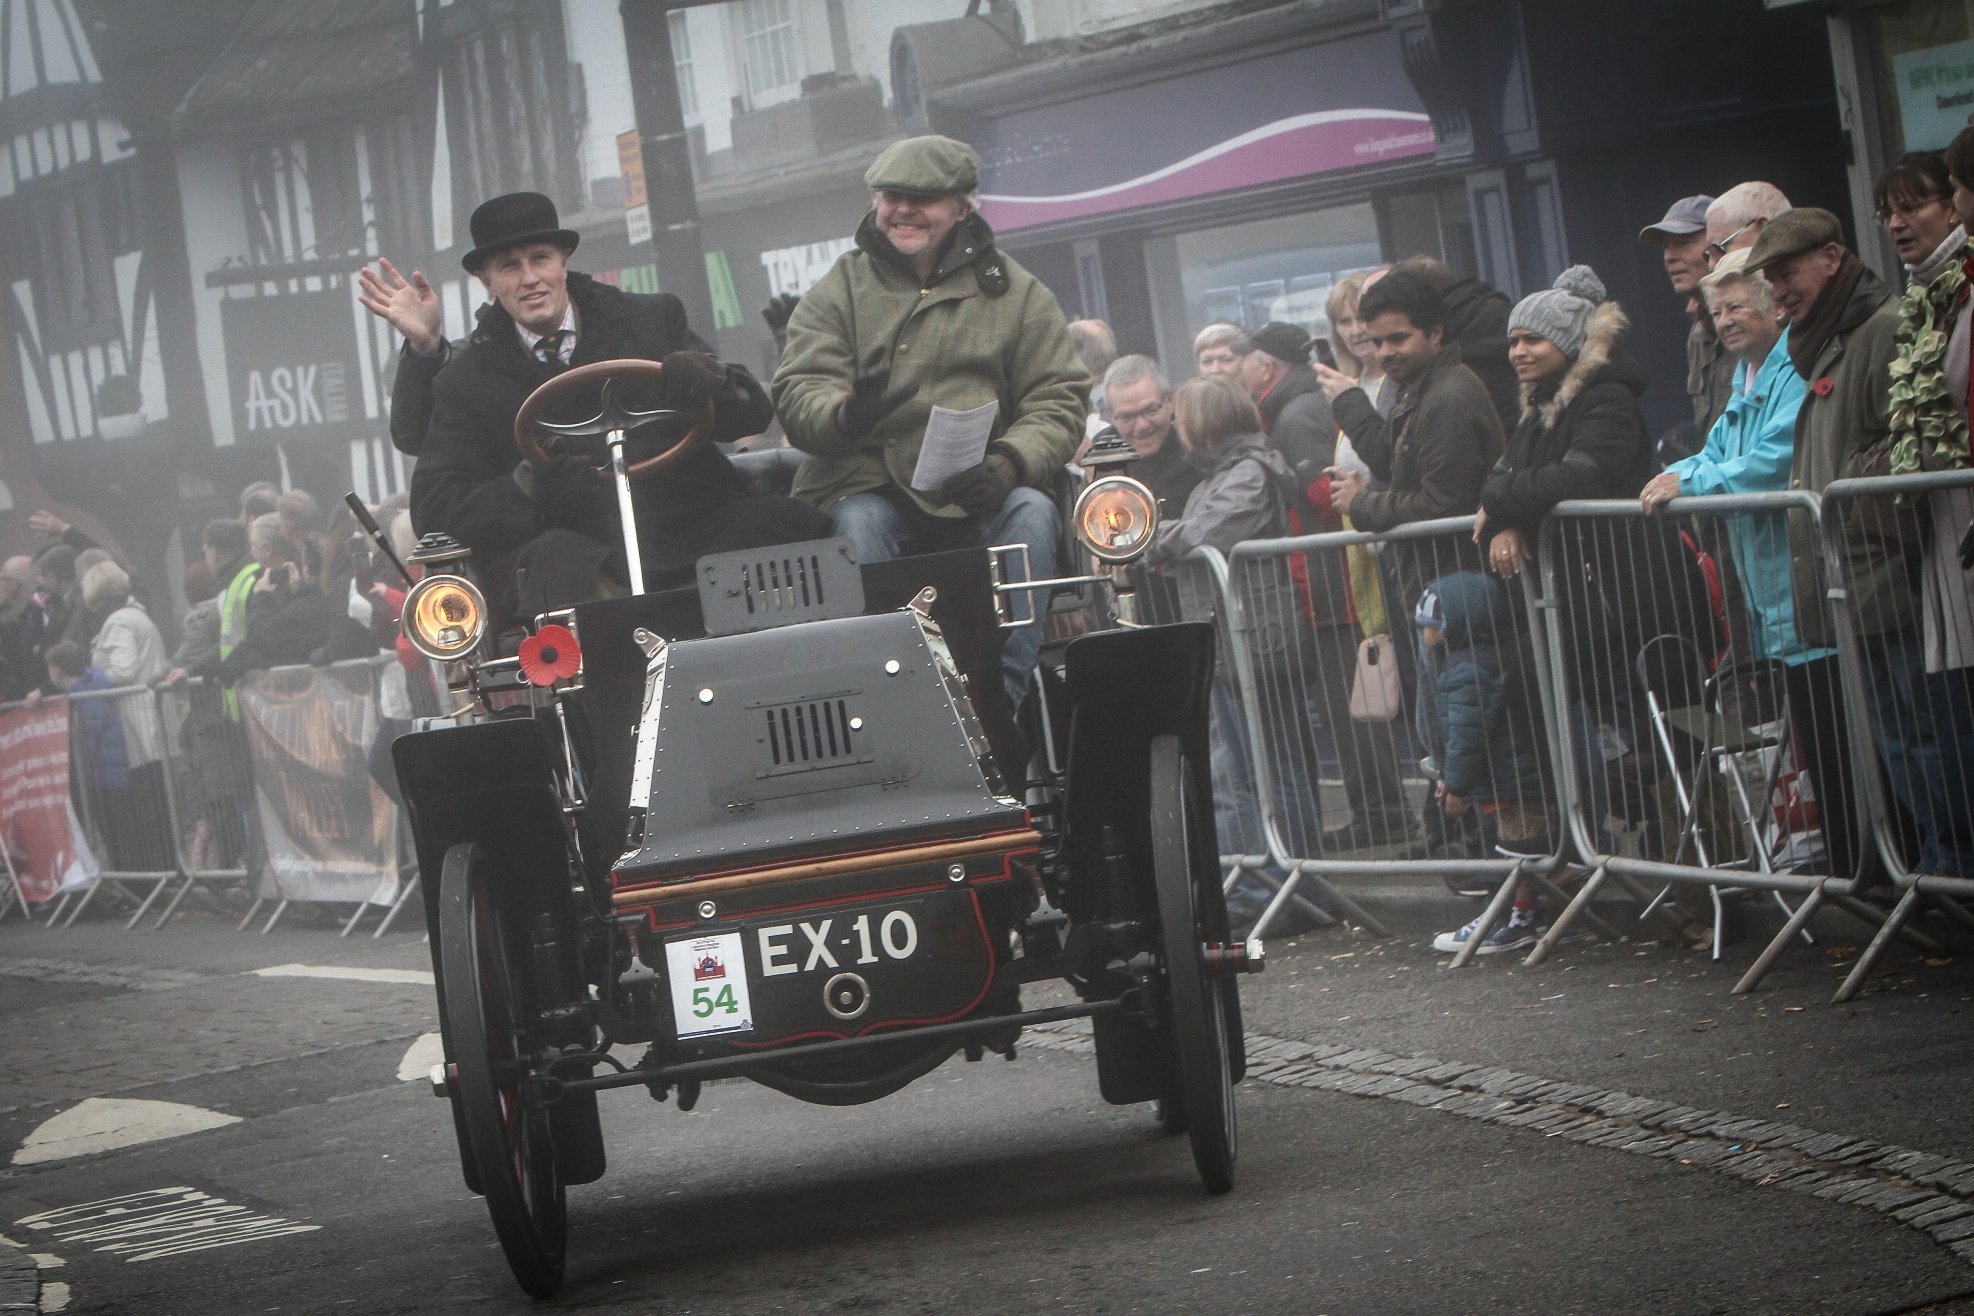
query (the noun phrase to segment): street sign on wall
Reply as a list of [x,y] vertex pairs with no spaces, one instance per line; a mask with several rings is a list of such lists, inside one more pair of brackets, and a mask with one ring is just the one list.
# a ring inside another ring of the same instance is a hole
[[222,332],[225,341],[229,396],[235,441],[242,444],[364,437],[376,427],[365,419],[357,341],[348,288],[335,287],[316,291],[246,298],[228,297],[220,303]]

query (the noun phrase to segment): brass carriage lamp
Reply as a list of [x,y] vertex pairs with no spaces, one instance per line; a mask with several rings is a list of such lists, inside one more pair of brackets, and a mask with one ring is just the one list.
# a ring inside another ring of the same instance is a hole
[[[422,537],[407,562],[424,567],[424,575],[406,595],[401,616],[402,633],[423,655],[443,663],[448,689],[456,693],[468,689],[471,683],[470,658],[480,644],[488,627],[488,608],[483,595],[469,574],[471,550],[442,533],[430,533]],[[471,700],[467,700],[464,714],[455,708],[455,717],[470,716]]]
[[1149,489],[1127,473],[1139,455],[1111,425],[1096,434],[1079,462],[1093,477],[1076,501],[1072,516],[1073,535],[1100,563],[1114,595],[1116,620],[1123,626],[1140,625],[1131,567],[1150,546],[1159,519],[1158,502]]

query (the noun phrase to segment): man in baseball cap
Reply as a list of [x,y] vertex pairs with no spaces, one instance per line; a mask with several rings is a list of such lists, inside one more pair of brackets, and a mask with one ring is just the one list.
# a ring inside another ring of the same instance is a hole
[[[872,201],[851,249],[801,299],[788,320],[786,346],[772,387],[776,409],[791,444],[809,455],[796,475],[794,493],[828,514],[838,534],[852,539],[861,563],[963,547],[1026,543],[1031,579],[1053,576],[1060,519],[1049,493],[1084,435],[1091,383],[1052,293],[996,247],[992,230],[973,208],[981,163],[970,145],[935,134],[901,141],[883,151],[865,174]],[[920,476],[919,456],[933,406],[963,412],[994,405],[987,445],[974,465],[942,479]],[[1002,653],[1006,688],[1016,704],[1025,693],[1039,648],[1045,599],[1013,595],[1015,618],[1030,623],[1008,632]]]
[[1702,194],[1674,201],[1662,219],[1640,230],[1639,245],[1662,248],[1664,267],[1674,293],[1684,299],[1691,322],[1687,342],[1687,391],[1692,405],[1696,434],[1685,448],[1697,453],[1714,420],[1723,412],[1731,395],[1735,358],[1721,346],[1698,286],[1710,269],[1706,258],[1708,209],[1715,198]]

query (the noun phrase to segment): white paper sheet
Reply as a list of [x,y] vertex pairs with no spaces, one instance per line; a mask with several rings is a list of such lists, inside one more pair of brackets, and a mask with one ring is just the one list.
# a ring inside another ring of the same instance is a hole
[[986,449],[998,411],[998,400],[968,411],[955,411],[935,405],[932,409],[911,483],[913,489],[926,494],[936,491],[952,476],[978,465],[984,460]]

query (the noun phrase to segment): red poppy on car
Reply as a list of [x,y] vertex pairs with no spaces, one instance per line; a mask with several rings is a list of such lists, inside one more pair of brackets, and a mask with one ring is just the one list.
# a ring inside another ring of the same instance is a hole
[[557,681],[573,678],[581,668],[581,651],[573,633],[563,626],[551,624],[542,626],[536,634],[523,640],[519,649],[519,662],[523,674],[533,685],[546,687]]
[[1812,387],[1813,392],[1820,397],[1829,395],[1834,387],[1834,382],[1829,376],[1818,378]]

